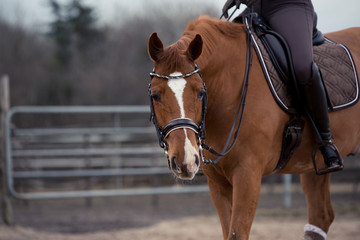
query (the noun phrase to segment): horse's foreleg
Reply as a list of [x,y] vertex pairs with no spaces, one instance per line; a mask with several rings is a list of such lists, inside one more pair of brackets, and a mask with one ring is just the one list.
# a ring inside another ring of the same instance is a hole
[[213,179],[209,177],[207,179],[209,187],[212,200],[219,216],[222,228],[222,231],[225,239],[227,238],[228,230],[230,226],[230,222],[232,210],[232,188],[231,184],[224,179],[221,181],[219,177],[214,179]]
[[323,175],[319,176],[314,173],[308,173],[304,174],[301,174],[301,184],[307,200],[308,212],[308,223],[305,227],[305,240],[326,239],[326,235],[332,222],[334,218],[334,211],[332,207],[331,201],[330,190],[330,174]]
[[255,168],[250,168],[246,169],[242,168],[242,169],[238,171],[233,171],[236,173],[233,178],[234,179],[233,186],[233,208],[230,228],[229,234],[227,239],[235,240],[245,240],[249,239],[250,232],[252,223],[254,219],[259,197],[261,185],[261,173],[257,173]]

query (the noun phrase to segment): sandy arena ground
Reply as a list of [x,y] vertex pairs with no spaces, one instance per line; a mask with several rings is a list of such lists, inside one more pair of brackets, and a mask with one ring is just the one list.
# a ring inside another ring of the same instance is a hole
[[[169,195],[157,196],[97,198],[89,200],[84,199],[13,201],[13,208],[15,225],[10,228],[0,221],[0,240],[108,240],[118,240],[137,239],[156,240],[160,239],[175,240],[207,239],[212,240],[222,239],[221,227],[208,193],[196,194]],[[301,239],[303,234],[303,227],[307,222],[305,200],[299,186],[293,187],[292,206],[289,210],[282,207],[282,198],[281,189],[262,190],[258,209],[251,233],[251,240],[274,239],[278,240]],[[351,186],[339,186],[333,195],[333,203],[337,215],[328,235],[328,240],[352,240],[359,239],[360,231],[360,197],[359,192],[351,193]],[[350,191],[342,192],[346,188]]]
[[[217,217],[214,214],[209,216],[200,216],[181,218],[177,220],[165,221],[160,222],[151,226],[118,230],[99,231],[92,233],[51,233],[28,227],[18,226],[10,228],[0,224],[0,239],[5,240],[24,240],[28,239],[47,240],[99,240],[97,239],[105,240],[110,239],[114,240],[139,239],[155,240],[162,239],[172,240],[213,239],[222,239],[221,231]],[[263,217],[258,217],[253,226],[250,239],[258,240],[269,239],[279,240],[300,239],[303,233],[301,229],[306,219],[300,218],[279,217],[275,218]],[[337,219],[328,235],[328,239],[354,240],[359,238],[360,230],[360,218],[346,218]]]

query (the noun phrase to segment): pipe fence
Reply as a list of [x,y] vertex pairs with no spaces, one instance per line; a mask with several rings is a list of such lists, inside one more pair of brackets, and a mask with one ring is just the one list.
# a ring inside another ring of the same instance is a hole
[[[149,115],[149,106],[71,106],[67,107],[61,106],[22,106],[11,108],[6,119],[6,158],[7,186],[11,195],[19,199],[35,199],[121,196],[157,194],[166,194],[200,192],[208,191],[207,185],[193,186],[182,186],[178,185],[170,186],[130,187],[116,187],[109,189],[96,189],[61,191],[31,191],[32,185],[28,191],[21,191],[15,186],[16,181],[23,179],[59,179],[58,184],[64,179],[100,177],[112,177],[147,175],[145,176],[171,175],[162,151],[158,146],[154,126],[121,127],[119,123],[114,123],[113,127],[53,128],[13,128],[15,115],[33,114],[98,114],[120,115],[129,114],[133,116],[137,114]],[[60,165],[65,168],[61,170]]]
[[[9,108],[7,78],[2,78],[0,95],[1,109],[2,163],[1,167],[3,179],[2,206],[4,223],[12,224],[12,211],[10,197],[26,200],[44,199],[80,198],[172,194],[209,192],[205,177],[201,177],[193,184],[183,184],[176,181],[168,167],[162,150],[159,146],[154,128],[149,121],[149,106],[20,106]],[[281,179],[283,186],[283,204],[285,208],[291,207],[291,185],[293,180],[292,175],[283,175]],[[358,189],[360,178],[355,183],[354,189]],[[350,169],[357,171],[357,165]]]

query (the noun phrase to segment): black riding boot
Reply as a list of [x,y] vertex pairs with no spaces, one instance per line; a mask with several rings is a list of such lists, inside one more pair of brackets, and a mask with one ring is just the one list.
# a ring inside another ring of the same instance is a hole
[[301,94],[305,102],[305,106],[311,117],[320,135],[322,142],[320,146],[320,150],[324,158],[326,168],[320,172],[323,173],[338,171],[343,169],[343,161],[334,144],[332,138],[329,125],[328,108],[326,95],[319,70],[315,63],[313,63],[312,68],[312,78],[310,83],[306,85],[300,85]]

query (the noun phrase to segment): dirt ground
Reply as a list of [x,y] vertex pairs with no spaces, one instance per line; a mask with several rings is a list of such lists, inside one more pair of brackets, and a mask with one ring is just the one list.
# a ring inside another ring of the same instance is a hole
[[[209,216],[198,216],[181,218],[177,220],[163,221],[150,226],[144,227],[114,230],[110,230],[82,233],[55,233],[47,232],[37,229],[17,225],[13,228],[11,228],[0,225],[0,239],[7,240],[23,240],[27,239],[50,240],[99,240],[97,239],[105,240],[110,239],[115,240],[138,239],[156,240],[160,239],[177,240],[183,239],[187,240],[198,239],[222,239],[221,231],[217,217],[214,214]],[[297,218],[279,217],[275,218],[263,217],[257,217],[253,226],[250,239],[258,240],[269,239],[300,239],[303,233],[302,228],[306,220],[302,218]],[[346,218],[337,219],[334,224],[328,235],[328,239],[354,240],[359,238],[360,230],[360,218]]]
[[[9,227],[0,221],[0,240],[99,240],[105,240],[110,239],[114,240],[141,239],[152,240],[165,239],[169,240],[222,239],[221,227],[208,193],[194,194],[130,197],[97,198],[89,200],[84,199],[13,201],[14,221],[16,225]],[[262,190],[258,209],[251,233],[251,240],[275,239],[280,240],[301,239],[303,234],[303,227],[307,222],[305,200],[298,186],[294,186],[292,197],[292,206],[289,210],[282,207],[282,197],[281,190],[268,189]],[[360,193],[351,191],[351,186],[340,186],[333,192],[333,203],[336,213],[336,218],[328,235],[328,240],[351,240],[358,239],[360,232]]]

